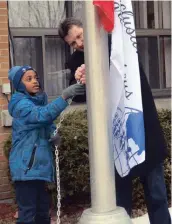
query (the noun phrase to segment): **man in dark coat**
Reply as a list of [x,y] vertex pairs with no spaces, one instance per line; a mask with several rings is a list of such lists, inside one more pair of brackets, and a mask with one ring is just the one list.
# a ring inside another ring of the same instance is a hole
[[[123,178],[120,177],[116,171],[116,189],[117,205],[125,208],[129,215],[131,215],[132,201],[132,181],[133,177],[139,177],[143,185],[150,223],[153,224],[170,224],[171,220],[170,215],[168,209],[166,190],[164,179],[163,165],[162,164],[167,155],[167,149],[162,131],[160,125],[152,93],[145,74],[142,67],[140,65],[140,73],[141,85],[144,119],[145,133],[146,157],[145,162],[135,167],[130,171],[129,175]],[[61,38],[75,50],[70,59],[68,63],[68,66],[71,71],[70,85],[76,82],[76,80],[80,80],[82,83],[86,83],[84,71],[81,66],[84,62],[84,52],[83,31],[82,22],[74,18],[68,18],[62,22],[59,27],[59,34]],[[81,96],[74,99],[75,102],[86,102],[86,96]]]

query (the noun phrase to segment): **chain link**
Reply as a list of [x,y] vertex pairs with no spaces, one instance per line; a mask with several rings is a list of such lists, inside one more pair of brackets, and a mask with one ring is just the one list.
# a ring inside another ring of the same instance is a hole
[[[55,155],[56,159],[55,157],[56,167],[56,173],[57,189],[57,222],[55,223],[59,224],[61,223],[60,218],[61,203],[61,199],[60,184],[60,178],[59,161],[59,145],[55,145]],[[60,120],[56,127],[56,129],[53,134],[55,136],[58,132],[59,128],[60,128],[62,123],[64,119],[64,113],[65,115],[64,111],[63,111],[60,116]],[[73,97],[68,100],[68,105],[70,106],[72,102],[73,98]]]

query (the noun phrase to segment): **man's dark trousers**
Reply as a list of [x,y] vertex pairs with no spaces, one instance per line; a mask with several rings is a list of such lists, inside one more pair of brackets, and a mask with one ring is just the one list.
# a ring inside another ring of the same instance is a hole
[[[164,178],[163,168],[162,164],[159,164],[151,171],[146,175],[142,176],[140,176],[140,180],[143,186],[144,190],[146,204],[148,209],[148,213],[150,221],[151,224],[171,224],[171,220],[168,208],[166,189]],[[129,215],[131,215],[132,205],[132,178],[130,175],[123,178],[122,178],[116,173],[116,195],[117,205],[125,208]]]

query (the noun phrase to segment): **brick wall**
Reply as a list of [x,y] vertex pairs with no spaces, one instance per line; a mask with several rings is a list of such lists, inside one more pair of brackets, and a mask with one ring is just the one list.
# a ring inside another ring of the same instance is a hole
[[[8,16],[7,5],[6,1],[0,1],[0,116],[3,109],[7,109],[8,104],[6,99],[3,95],[1,89],[2,91],[2,84],[8,82],[8,78],[9,60],[9,53],[8,32]],[[7,175],[8,167],[7,161],[4,155],[3,151],[3,147],[4,141],[8,138],[9,134],[11,131],[11,129],[3,127],[2,128],[1,120],[0,121],[0,201],[6,199],[8,199],[12,197],[11,190],[11,186]],[[1,115],[0,118],[1,119]]]

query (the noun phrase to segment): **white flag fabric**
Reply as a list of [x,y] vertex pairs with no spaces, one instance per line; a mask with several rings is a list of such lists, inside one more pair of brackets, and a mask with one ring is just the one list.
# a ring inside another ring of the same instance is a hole
[[123,177],[127,175],[133,167],[141,163],[145,160],[145,143],[144,126],[142,102],[141,94],[140,79],[139,66],[138,59],[136,38],[133,14],[131,0],[115,0],[114,4],[115,12],[115,25],[112,34],[110,65],[111,94],[112,98],[112,119],[113,145],[115,165],[120,176]]

